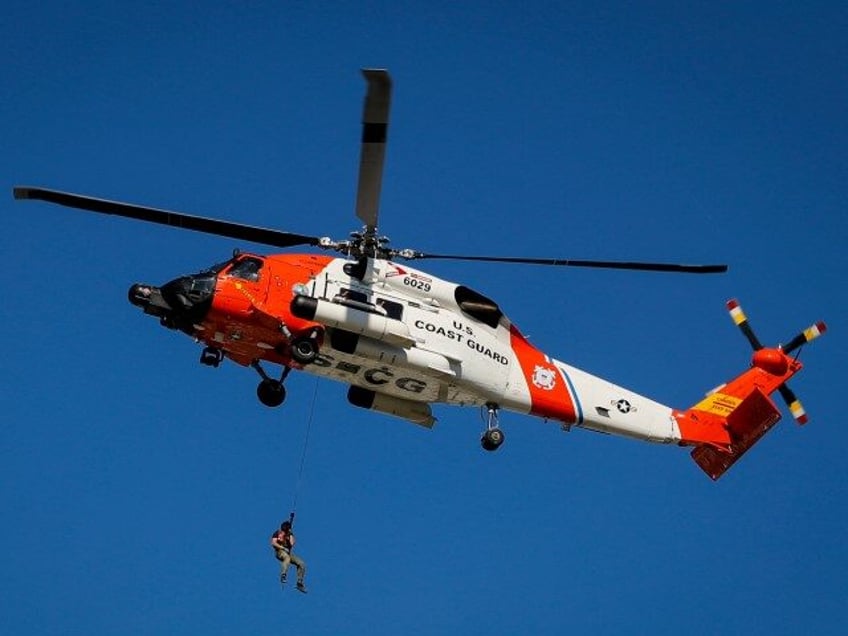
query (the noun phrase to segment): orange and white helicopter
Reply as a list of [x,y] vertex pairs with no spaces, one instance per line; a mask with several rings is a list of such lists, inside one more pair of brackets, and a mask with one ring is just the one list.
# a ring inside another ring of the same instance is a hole
[[[204,345],[199,362],[216,368],[224,358],[255,369],[261,377],[257,392],[262,404],[278,407],[285,399],[284,381],[293,368],[349,384],[348,400],[353,405],[406,419],[427,428],[434,425],[431,403],[484,407],[487,421],[481,440],[484,450],[496,450],[505,439],[498,423],[499,410],[505,409],[559,422],[568,431],[572,426],[648,441],[694,447],[692,457],[711,478],[717,479],[781,417],[769,394],[779,391],[800,423],[807,421],[803,409],[785,382],[803,367],[790,353],[825,331],[824,323],[816,323],[782,347],[762,348],[736,301],[728,303],[732,316],[755,349],[751,368],[717,389],[693,407],[678,411],[548,356],[529,342],[494,301],[471,289],[397,262],[418,259],[447,259],[695,273],[726,272],[726,266],[450,255],[392,249],[376,230],[390,107],[391,79],[385,70],[363,69],[367,89],[364,107],[356,214],[365,226],[343,241],[279,231],[35,187],[15,187],[15,199],[35,199],[89,211],[122,216],[282,248],[305,245],[341,253],[343,258],[317,254],[264,255],[236,252],[231,259],[193,275],[182,276],[162,285],[132,284],[128,300],[165,326],[183,332]],[[270,377],[263,364],[281,365],[281,377]]]

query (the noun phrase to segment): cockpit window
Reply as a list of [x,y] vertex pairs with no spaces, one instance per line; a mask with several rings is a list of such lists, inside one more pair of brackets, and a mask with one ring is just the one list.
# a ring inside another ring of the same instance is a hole
[[260,271],[264,262],[260,259],[252,257],[246,257],[236,262],[227,273],[231,276],[242,279],[255,282],[259,280],[260,276]]

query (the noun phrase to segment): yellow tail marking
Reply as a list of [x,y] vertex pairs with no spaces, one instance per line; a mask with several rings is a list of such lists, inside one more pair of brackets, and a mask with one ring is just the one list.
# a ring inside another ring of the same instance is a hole
[[726,417],[735,410],[742,401],[742,399],[737,397],[722,393],[715,393],[708,396],[693,407],[694,409]]

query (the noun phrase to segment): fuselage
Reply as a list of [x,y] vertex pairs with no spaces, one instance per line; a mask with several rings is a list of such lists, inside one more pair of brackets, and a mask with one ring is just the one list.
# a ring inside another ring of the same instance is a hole
[[[492,300],[471,289],[407,266],[380,259],[356,261],[319,255],[292,254],[264,256],[241,254],[231,261],[194,277],[182,277],[161,287],[133,286],[130,300],[161,317],[164,325],[177,328],[243,365],[264,361],[296,368],[353,386],[380,397],[374,408],[430,427],[429,404],[441,403],[461,406],[495,404],[500,408],[536,416],[561,424],[664,443],[680,441],[680,433],[670,408],[548,356],[530,343]],[[320,353],[310,364],[300,365],[291,357],[290,341],[305,332],[320,338]],[[190,294],[194,287],[201,288],[193,302]],[[148,297],[140,297],[138,289],[148,290]]]

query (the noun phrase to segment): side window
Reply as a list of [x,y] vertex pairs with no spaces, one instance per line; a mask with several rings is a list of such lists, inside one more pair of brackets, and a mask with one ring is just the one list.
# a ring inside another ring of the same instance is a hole
[[402,318],[403,310],[403,306],[399,303],[380,298],[378,298],[376,302],[377,307],[385,311],[385,313],[388,318],[399,320]]
[[372,313],[380,314],[392,319],[401,320],[403,312],[403,305],[397,302],[381,298],[377,298],[373,304],[366,293],[348,288],[341,288],[332,301]]
[[251,257],[247,257],[237,262],[227,273],[228,275],[242,279],[255,282],[259,280],[260,276],[260,271],[264,263],[259,259]]
[[342,288],[338,295],[339,299],[344,300],[351,301],[359,303],[368,304],[368,298],[366,294],[362,292],[346,288]]

